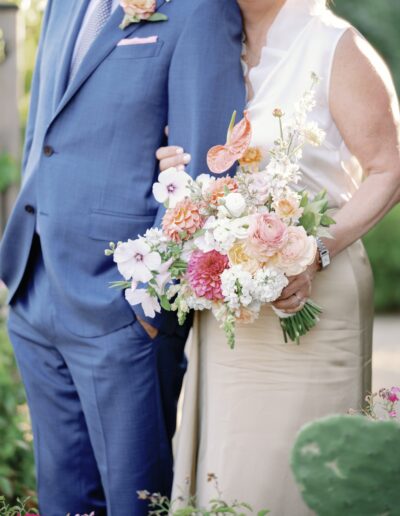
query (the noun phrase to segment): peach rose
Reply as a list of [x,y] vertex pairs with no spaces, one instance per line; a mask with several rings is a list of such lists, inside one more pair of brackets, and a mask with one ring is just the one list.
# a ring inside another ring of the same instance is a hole
[[134,17],[141,20],[146,20],[150,18],[155,12],[156,8],[156,0],[120,0],[120,4],[124,11],[126,15]]
[[298,220],[301,216],[304,210],[300,206],[299,200],[295,197],[288,197],[279,200],[275,204],[275,210],[278,216],[282,219],[294,219]]
[[285,245],[280,251],[278,257],[278,267],[288,276],[293,276],[298,275],[305,271],[309,265],[311,265],[315,259],[317,250],[317,246],[315,238],[311,236],[308,236],[305,230],[302,226],[289,226],[287,230],[288,239]]
[[252,258],[246,253],[244,243],[242,242],[238,242],[229,250],[228,255],[231,265],[242,265],[243,269],[251,273],[255,273],[260,266],[259,262],[253,258]]
[[287,227],[275,213],[263,213],[254,216],[250,224],[249,233],[249,237],[246,243],[246,251],[250,256],[254,255],[258,259],[263,262],[267,261],[279,251],[280,251],[287,241]]

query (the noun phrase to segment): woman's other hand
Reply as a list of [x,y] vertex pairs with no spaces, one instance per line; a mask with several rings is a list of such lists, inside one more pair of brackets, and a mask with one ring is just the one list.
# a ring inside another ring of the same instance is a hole
[[191,159],[190,154],[184,152],[183,148],[175,146],[169,146],[167,147],[162,147],[157,150],[156,155],[157,158],[160,162],[160,168],[161,172],[170,168],[174,167],[180,170],[184,170],[186,165],[190,163]]

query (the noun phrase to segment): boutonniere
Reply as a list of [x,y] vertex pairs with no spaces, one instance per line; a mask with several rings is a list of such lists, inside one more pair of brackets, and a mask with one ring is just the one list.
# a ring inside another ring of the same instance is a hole
[[155,12],[157,7],[156,0],[120,0],[120,4],[124,11],[125,15],[119,28],[124,29],[134,23],[139,23],[143,21],[154,22],[167,21],[168,17],[164,14]]

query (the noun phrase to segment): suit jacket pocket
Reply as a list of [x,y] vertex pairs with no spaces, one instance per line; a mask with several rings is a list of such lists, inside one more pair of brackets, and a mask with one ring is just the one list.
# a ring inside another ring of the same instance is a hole
[[158,40],[156,43],[141,44],[135,45],[129,45],[117,46],[112,52],[107,59],[139,59],[157,57],[159,54],[163,45],[163,41]]
[[156,213],[143,215],[122,214],[114,212],[96,211],[91,211],[89,218],[89,224],[88,235],[91,239],[111,242],[124,241],[130,239],[135,239],[153,225],[155,219]]

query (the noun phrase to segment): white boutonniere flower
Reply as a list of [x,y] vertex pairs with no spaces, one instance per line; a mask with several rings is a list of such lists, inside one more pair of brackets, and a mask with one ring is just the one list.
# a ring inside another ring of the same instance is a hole
[[139,23],[143,21],[150,22],[168,21],[168,17],[164,14],[155,12],[157,7],[156,0],[120,0],[120,4],[124,11],[125,15],[119,28],[124,29],[134,23]]

